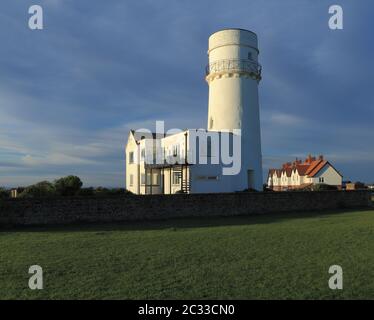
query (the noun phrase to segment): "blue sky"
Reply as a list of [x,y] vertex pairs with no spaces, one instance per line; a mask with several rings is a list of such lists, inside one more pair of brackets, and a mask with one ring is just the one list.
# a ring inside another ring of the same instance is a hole
[[[206,128],[208,97],[208,87],[204,79],[204,68],[207,62],[207,42],[210,34],[222,28],[235,27],[250,29],[258,34],[263,77],[259,87],[264,171],[285,161],[311,154],[324,154],[347,179],[374,182],[374,63],[373,56],[374,4],[372,0],[348,1],[277,0],[241,1],[151,1],[3,0],[0,20],[0,186],[26,185],[42,180],[73,174],[79,175],[86,185],[124,186],[124,148],[129,128],[153,127],[156,120],[165,120],[168,128]],[[44,30],[32,32],[28,27],[28,7],[33,4],[41,4],[44,10]],[[328,6],[339,3],[344,9],[344,30],[331,31],[328,27]]]

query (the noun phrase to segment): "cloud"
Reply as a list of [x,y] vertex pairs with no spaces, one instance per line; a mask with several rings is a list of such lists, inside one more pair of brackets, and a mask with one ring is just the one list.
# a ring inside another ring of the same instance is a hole
[[[5,0],[0,13],[0,34],[2,41],[0,58],[0,184],[23,184],[74,173],[82,177],[87,185],[124,186],[124,151],[128,130],[145,127],[153,129],[155,120],[166,120],[166,128],[197,128],[206,126],[208,94],[208,87],[204,80],[204,68],[207,62],[207,40],[210,33],[225,27],[240,27],[254,30],[259,35],[260,61],[263,66],[263,78],[259,86],[263,144],[264,166],[286,159],[311,152],[329,154],[338,165],[342,165],[347,175],[374,180],[372,170],[366,170],[373,158],[369,147],[374,139],[372,124],[374,117],[374,98],[371,93],[374,80],[374,64],[371,56],[374,46],[367,38],[374,25],[370,15],[374,7],[371,1],[341,1],[345,16],[345,28],[340,32],[333,32],[327,28],[329,2],[293,1],[216,1],[213,7],[209,1],[194,2],[146,1],[139,2],[115,1],[109,5],[105,2],[58,0],[41,1],[45,16],[45,29],[39,32],[31,32],[27,26],[27,8],[34,2]],[[359,158],[361,165],[357,168],[354,160]]]
[[269,121],[270,121],[272,125],[287,126],[300,126],[306,123],[306,120],[298,116],[296,116],[291,114],[279,113],[275,112],[270,115]]
[[94,161],[85,159],[77,157],[73,157],[65,154],[57,153],[51,153],[46,156],[42,157],[43,156],[35,156],[27,155],[21,158],[22,162],[26,164],[31,166],[52,165],[69,165],[88,164],[92,164],[96,162]]

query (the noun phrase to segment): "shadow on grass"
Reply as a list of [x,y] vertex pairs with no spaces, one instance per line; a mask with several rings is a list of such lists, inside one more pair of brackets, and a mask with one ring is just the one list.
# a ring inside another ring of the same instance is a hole
[[175,229],[198,228],[208,227],[233,226],[263,224],[267,224],[285,221],[294,219],[317,218],[322,218],[331,215],[335,215],[347,213],[370,211],[374,211],[372,208],[361,208],[357,209],[335,210],[326,211],[289,212],[274,214],[270,214],[246,216],[212,216],[202,217],[174,218],[162,220],[129,221],[123,222],[101,222],[97,223],[79,222],[70,224],[62,225],[34,226],[0,227],[0,232],[48,232],[52,231],[57,232],[75,232],[114,231],[133,231],[152,230]]

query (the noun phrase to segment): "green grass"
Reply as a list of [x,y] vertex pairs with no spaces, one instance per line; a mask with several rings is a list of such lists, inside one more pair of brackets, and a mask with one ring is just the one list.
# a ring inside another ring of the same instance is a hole
[[[374,299],[374,209],[369,211],[333,212],[325,214],[288,214],[267,216],[178,220],[114,225],[96,225],[5,230],[0,232],[0,299],[200,299],[330,299],[355,298]],[[36,263],[43,267],[45,290],[28,290],[28,267]],[[328,287],[328,267],[334,264],[342,265],[344,273],[344,289],[332,291]]]

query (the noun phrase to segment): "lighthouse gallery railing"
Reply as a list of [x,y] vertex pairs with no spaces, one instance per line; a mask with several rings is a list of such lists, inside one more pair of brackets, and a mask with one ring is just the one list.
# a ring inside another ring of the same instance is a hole
[[218,60],[213,62],[206,66],[206,76],[213,73],[232,72],[247,72],[250,74],[255,76],[260,79],[261,75],[262,68],[260,64],[255,61],[250,60],[223,59],[225,60]]

